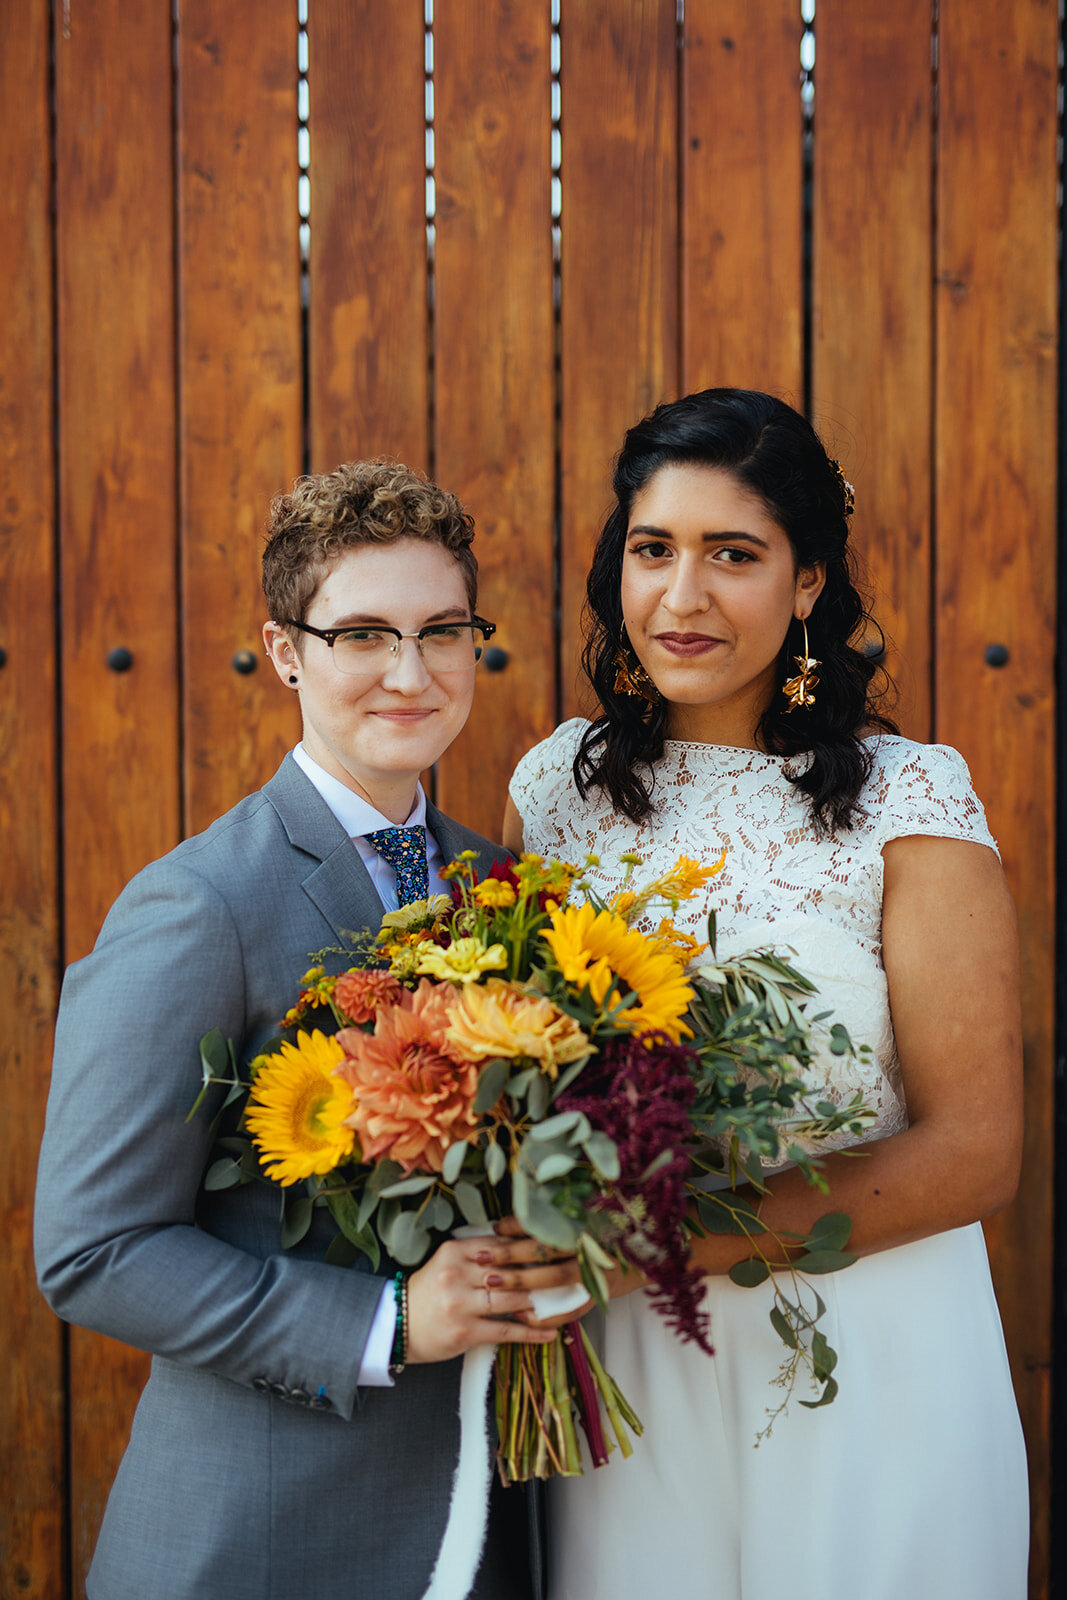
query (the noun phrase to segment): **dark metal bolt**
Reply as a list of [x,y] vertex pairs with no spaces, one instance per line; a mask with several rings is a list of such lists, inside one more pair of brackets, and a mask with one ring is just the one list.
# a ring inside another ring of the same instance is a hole
[[126,673],[133,665],[133,656],[127,647],[116,647],[109,652],[107,658],[107,664],[110,670],[117,673]]
[[486,672],[497,673],[505,669],[510,659],[507,651],[497,646],[491,646],[484,653],[483,662]]
[[257,666],[257,660],[250,650],[240,650],[232,657],[232,666],[239,675],[248,675],[254,672]]
[[992,667],[1000,668],[1007,664],[1010,654],[1009,650],[1005,645],[997,643],[987,645],[984,654],[985,663]]

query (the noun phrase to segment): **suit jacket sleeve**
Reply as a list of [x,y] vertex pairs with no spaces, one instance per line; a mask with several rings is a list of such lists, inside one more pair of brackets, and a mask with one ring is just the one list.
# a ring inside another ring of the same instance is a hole
[[237,1382],[303,1391],[346,1417],[352,1414],[362,1353],[382,1288],[382,1278],[279,1252],[267,1241],[257,1254],[196,1225],[198,1196],[210,1148],[210,1113],[185,1121],[201,1084],[198,1041],[214,1025],[236,1040],[247,1039],[245,954],[229,905],[209,881],[166,858],[141,873],[114,905],[94,953],[68,970],[59,1013],[52,1084],[39,1169],[35,1240],[41,1289],[59,1316],[175,1361],[212,1370]]

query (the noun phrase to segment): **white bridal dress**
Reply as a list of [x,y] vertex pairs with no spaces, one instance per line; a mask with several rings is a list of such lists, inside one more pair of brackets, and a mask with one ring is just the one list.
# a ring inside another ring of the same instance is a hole
[[[755,1445],[782,1393],[772,1385],[785,1351],[769,1322],[770,1286],[744,1290],[717,1276],[707,1284],[714,1358],[678,1341],[640,1292],[612,1304],[603,1330],[606,1363],[646,1427],[630,1459],[551,1485],[549,1600],[698,1600],[1025,1600],[1028,1515],[1024,1448],[980,1223],[866,1257],[817,1283],[828,1309],[823,1327],[838,1356],[839,1397],[818,1411],[798,1404],[813,1393],[800,1387],[766,1439]],[[881,958],[882,847],[893,838],[921,833],[994,845],[962,759],[954,750],[879,737],[858,825],[834,840],[816,836],[807,799],[788,779],[789,758],[722,746],[669,741],[655,771],[654,814],[639,828],[616,814],[599,789],[580,801],[571,766],[585,723],[572,720],[522,758],[510,789],[524,822],[524,849],[581,863],[592,852],[602,864],[592,876],[612,890],[622,875],[619,856],[633,850],[644,859],[636,881],[664,872],[682,854],[708,862],[727,847],[725,870],[674,921],[704,938],[708,904],[716,908],[720,958],[774,944],[819,986],[819,1004],[872,1051],[864,1063],[824,1053],[812,1080],[820,1098],[846,1100],[859,1087],[878,1119],[865,1138],[888,1136],[908,1125]]]

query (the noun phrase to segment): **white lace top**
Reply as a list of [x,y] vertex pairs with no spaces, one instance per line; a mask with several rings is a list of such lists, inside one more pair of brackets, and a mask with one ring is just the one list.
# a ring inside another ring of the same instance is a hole
[[[581,864],[590,852],[601,859],[590,879],[611,894],[623,876],[620,855],[635,851],[644,860],[635,882],[665,872],[682,854],[708,863],[726,847],[726,865],[704,894],[680,906],[675,923],[703,940],[709,906],[717,912],[717,954],[724,959],[773,945],[819,987],[818,1007],[846,1026],[854,1043],[871,1047],[863,1061],[819,1050],[810,1080],[819,1097],[843,1104],[859,1089],[878,1118],[863,1137],[883,1137],[907,1126],[907,1115],[892,1027],[881,950],[882,848],[896,837],[919,834],[973,841],[996,849],[962,757],[954,750],[884,735],[871,738],[874,766],[860,797],[865,813],[851,830],[831,838],[817,836],[808,798],[785,776],[797,759],[731,747],[668,740],[654,771],[653,812],[640,826],[614,811],[606,794],[594,788],[582,802],[573,783],[572,763],[587,722],[574,718],[523,756],[509,789],[523,821],[524,849]],[[854,1143],[850,1135],[820,1145]]]

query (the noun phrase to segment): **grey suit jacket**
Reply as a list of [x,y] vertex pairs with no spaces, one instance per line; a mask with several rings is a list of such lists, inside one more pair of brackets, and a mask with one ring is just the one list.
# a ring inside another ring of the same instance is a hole
[[[153,1353],[152,1368],[106,1513],[88,1584],[89,1600],[416,1600],[427,1585],[443,1530],[457,1451],[458,1362],[408,1368],[392,1389],[356,1389],[361,1357],[384,1281],[362,1266],[343,1270],[322,1260],[334,1229],[323,1213],[300,1247],[280,1252],[278,1193],[260,1182],[212,1196],[202,1191],[212,1107],[185,1121],[200,1086],[198,1040],[213,1026],[235,1040],[243,1061],[274,1033],[310,953],[339,941],[343,931],[377,926],[382,908],[353,844],[289,756],[271,781],[207,829],[137,875],[112,907],[93,953],[70,968],[64,982],[37,1195],[36,1246],[40,1287],[59,1316]],[[528,1593],[524,1516],[491,1520],[491,1542],[476,1592],[487,1600]],[[484,870],[501,851],[429,808],[427,821],[447,859],[465,849],[478,850]]]

